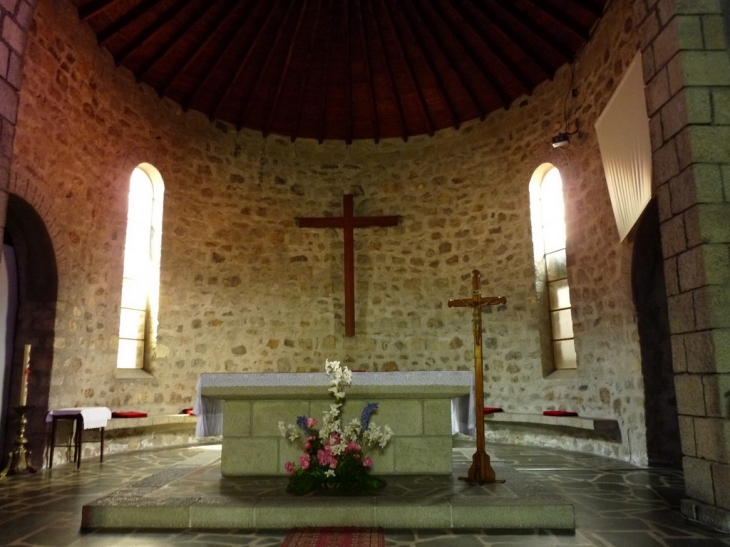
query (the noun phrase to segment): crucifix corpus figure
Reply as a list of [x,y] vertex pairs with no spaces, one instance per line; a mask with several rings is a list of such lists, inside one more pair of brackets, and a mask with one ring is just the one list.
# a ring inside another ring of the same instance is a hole
[[353,213],[353,197],[350,193],[343,196],[343,197],[343,217],[319,217],[297,218],[298,226],[304,228],[342,228],[344,232],[344,274],[345,296],[345,336],[350,337],[355,336],[355,322],[354,299],[355,286],[354,275],[354,228],[398,226],[399,216],[382,216],[356,217]]
[[472,298],[466,299],[448,300],[448,307],[472,307],[472,323],[474,342],[475,379],[475,401],[477,441],[477,449],[473,457],[473,461],[466,477],[459,477],[459,479],[479,484],[504,482],[496,480],[495,473],[490,463],[490,458],[485,449],[485,440],[483,411],[484,397],[483,374],[481,308],[485,306],[506,304],[506,297],[486,297],[481,295],[480,273],[477,269],[472,271]]

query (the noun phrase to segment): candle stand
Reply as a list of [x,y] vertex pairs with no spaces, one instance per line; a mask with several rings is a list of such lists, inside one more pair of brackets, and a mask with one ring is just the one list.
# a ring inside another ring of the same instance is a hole
[[8,453],[8,458],[7,465],[0,472],[0,480],[5,479],[8,474],[13,474],[25,472],[31,473],[35,473],[36,469],[29,463],[30,451],[27,449],[28,441],[25,435],[25,430],[28,422],[27,415],[33,407],[26,405],[12,407],[17,417],[18,430],[16,438],[13,443],[16,447]]

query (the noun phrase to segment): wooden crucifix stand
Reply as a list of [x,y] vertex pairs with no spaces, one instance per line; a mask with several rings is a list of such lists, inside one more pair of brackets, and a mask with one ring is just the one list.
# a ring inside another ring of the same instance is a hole
[[485,442],[483,408],[484,401],[481,312],[482,306],[506,304],[506,297],[481,297],[480,273],[477,269],[472,271],[472,298],[466,299],[448,300],[448,307],[472,307],[472,323],[474,342],[475,380],[475,400],[477,443],[477,448],[467,477],[459,477],[459,479],[478,484],[501,482],[496,479],[495,473],[490,463],[490,458],[485,449]]
[[350,337],[355,336],[355,322],[354,299],[355,285],[354,276],[354,228],[398,226],[399,216],[382,216],[356,217],[353,213],[353,197],[350,193],[343,196],[343,217],[320,217],[300,218],[296,219],[299,227],[310,228],[342,228],[344,232],[344,274],[345,296],[345,336]]

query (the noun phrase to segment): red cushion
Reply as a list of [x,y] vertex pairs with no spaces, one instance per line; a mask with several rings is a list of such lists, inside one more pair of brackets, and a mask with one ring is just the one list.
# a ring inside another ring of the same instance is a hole
[[503,409],[499,407],[484,407],[484,414],[489,414],[497,412],[503,412]]
[[112,418],[139,418],[146,417],[149,415],[143,412],[129,411],[124,411],[120,412],[112,412]]
[[578,416],[578,412],[559,410],[547,410],[543,412],[543,415],[548,416],[560,416],[558,417],[567,416]]
[[186,408],[181,411],[180,414],[190,415],[194,415],[193,410],[193,408]]

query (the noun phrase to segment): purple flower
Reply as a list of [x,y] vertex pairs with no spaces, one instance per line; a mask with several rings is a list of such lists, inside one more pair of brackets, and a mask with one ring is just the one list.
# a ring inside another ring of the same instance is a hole
[[378,403],[368,403],[363,409],[361,416],[361,426],[363,431],[368,430],[371,415],[378,407]]
[[302,429],[305,434],[309,434],[309,431],[307,425],[308,418],[305,416],[298,416],[296,422],[297,420],[297,425]]

